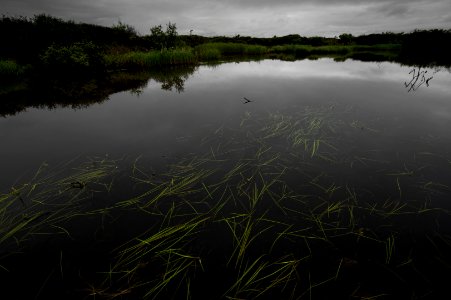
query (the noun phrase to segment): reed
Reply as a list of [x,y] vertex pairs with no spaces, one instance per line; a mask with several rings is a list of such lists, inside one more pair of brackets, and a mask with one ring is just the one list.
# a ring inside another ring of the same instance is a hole
[[197,58],[191,50],[186,48],[181,49],[143,52],[129,52],[121,54],[109,54],[105,56],[105,61],[108,69],[114,69],[141,70],[151,70],[152,68],[156,68],[164,66],[191,65],[195,64],[198,62]]
[[287,287],[288,284],[296,278],[298,265],[300,260],[289,257],[284,257],[274,262],[268,262],[263,255],[252,261],[250,261],[239,270],[237,279],[234,283],[223,296],[232,299],[241,299],[241,297],[248,297],[257,298],[265,295],[272,290],[281,287]]
[[194,50],[197,56],[200,61],[211,61],[220,60],[221,58],[221,51],[218,49],[208,44],[203,44],[198,46],[194,49]]
[[[93,198],[93,193],[102,191],[107,192],[111,190],[112,180],[116,171],[116,161],[105,158],[92,158],[86,162],[71,168],[72,161],[52,170],[46,163],[42,164],[32,178],[27,182],[12,188],[11,192],[0,195],[0,246],[9,247],[13,244],[19,247],[34,236],[45,235],[65,235],[70,238],[70,234],[65,228],[67,221],[94,212],[89,212],[91,206],[88,200]],[[102,212],[101,208],[98,212]]]
[[195,50],[200,60],[214,60],[219,59],[225,56],[239,56],[237,55],[260,56],[266,54],[268,51],[267,47],[259,45],[251,45],[240,43],[208,43],[196,46]]

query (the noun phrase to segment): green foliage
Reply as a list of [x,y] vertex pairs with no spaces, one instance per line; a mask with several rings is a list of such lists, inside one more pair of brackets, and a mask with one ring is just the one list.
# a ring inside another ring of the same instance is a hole
[[131,37],[135,37],[139,35],[138,34],[135,28],[132,26],[128,24],[118,21],[118,24],[113,25],[112,28],[117,31],[122,32]]
[[354,38],[352,34],[344,33],[339,36],[340,42],[345,45],[349,45],[353,43]]
[[169,22],[166,26],[166,31],[163,32],[162,25],[155,26],[150,29],[150,37],[153,42],[155,47],[159,48],[160,50],[169,49],[173,49],[176,47],[178,40],[178,36],[176,24]]
[[199,60],[206,61],[219,60],[221,57],[221,53],[219,49],[209,46],[212,44],[203,44],[201,45],[200,45],[195,48],[195,52],[199,59]]
[[24,73],[24,67],[23,67],[19,65],[14,61],[10,60],[0,60],[0,78],[13,78],[18,77]]
[[109,69],[149,69],[153,67],[160,66],[185,65],[193,64],[197,63],[197,58],[190,49],[177,49],[175,50],[160,51],[140,52],[138,51],[121,54],[114,54],[105,56],[106,64]]
[[174,23],[169,22],[167,25],[166,34],[166,49],[171,49],[175,48],[177,40],[177,36],[178,36],[176,24]]
[[137,48],[150,48],[148,40],[143,37],[138,36],[134,28],[131,26],[120,22],[111,28],[92,24],[80,23],[65,20],[42,14],[31,18],[23,17],[14,17],[0,16],[0,36],[2,36],[2,42],[0,46],[0,57],[3,59],[9,59],[14,60],[20,63],[36,65],[40,63],[41,56],[51,45],[71,45],[77,43],[83,43],[89,41],[105,48],[121,46],[132,49]]
[[209,47],[215,48],[220,51],[221,55],[240,55],[245,53],[245,51],[246,45],[241,43],[211,43],[207,45],[211,46]]
[[41,63],[44,68],[51,71],[68,71],[72,72],[91,71],[100,71],[104,69],[104,60],[100,48],[91,42],[80,42],[68,46],[54,45],[49,46],[46,50],[40,57]]
[[218,59],[222,56],[233,55],[261,55],[266,54],[268,50],[267,47],[259,45],[249,45],[241,43],[206,43],[208,44],[203,44],[196,47],[195,51],[199,58],[203,60],[213,60]]
[[151,39],[156,46],[160,49],[162,50],[164,48],[165,44],[165,34],[163,30],[161,25],[157,25],[159,26],[155,26],[150,29],[151,34],[150,35]]
[[246,45],[245,50],[245,54],[250,55],[261,55],[266,54],[268,50],[267,47],[259,45]]

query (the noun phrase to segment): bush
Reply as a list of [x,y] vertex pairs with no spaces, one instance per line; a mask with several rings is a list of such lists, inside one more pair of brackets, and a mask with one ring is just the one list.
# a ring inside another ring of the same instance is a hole
[[105,65],[101,49],[91,42],[80,42],[68,46],[54,45],[50,45],[40,57],[41,64],[46,70],[59,72],[62,71],[76,73],[85,72],[96,73],[104,71]]
[[15,61],[9,60],[0,60],[0,78],[5,79],[13,79],[18,77],[24,73],[24,67],[19,66]]
[[178,36],[176,24],[169,22],[166,26],[166,31],[163,30],[161,25],[155,26],[150,29],[151,34],[150,39],[153,43],[155,48],[157,48],[162,51],[165,50],[174,49],[178,43]]

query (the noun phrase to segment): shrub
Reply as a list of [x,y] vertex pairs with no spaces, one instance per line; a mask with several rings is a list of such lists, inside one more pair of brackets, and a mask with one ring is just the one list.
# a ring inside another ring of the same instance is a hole
[[166,26],[166,31],[163,31],[162,26],[160,25],[152,27],[150,30],[151,33],[150,38],[154,45],[156,47],[162,51],[170,49],[175,49],[178,42],[178,36],[176,24],[169,22]]
[[101,49],[91,42],[80,42],[68,46],[54,45],[49,46],[46,50],[40,57],[41,64],[46,70],[59,72],[61,71],[77,73],[82,72],[100,72],[104,70],[105,64]]
[[18,77],[24,73],[24,67],[23,67],[19,65],[14,61],[10,60],[0,60],[0,78],[8,78],[12,79]]

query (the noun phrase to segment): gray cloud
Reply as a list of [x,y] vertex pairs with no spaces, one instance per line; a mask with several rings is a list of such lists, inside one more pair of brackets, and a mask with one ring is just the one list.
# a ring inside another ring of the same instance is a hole
[[320,35],[333,36],[343,32],[357,34],[386,31],[408,31],[418,28],[451,27],[449,11],[451,11],[451,1],[447,0],[277,0],[159,0],[4,0],[0,0],[0,13],[29,16],[40,13],[46,13],[67,19],[110,26],[120,20],[135,27],[142,33],[147,33],[151,26],[170,22],[176,22],[180,33],[185,34],[192,28],[196,34],[213,35],[233,35],[238,34],[260,36],[282,35],[292,33],[298,33],[304,35]]
[[400,3],[392,4],[388,3],[390,4],[384,4],[379,7],[378,11],[384,14],[385,16],[390,17],[399,17],[406,14],[410,9],[410,5],[405,3]]

